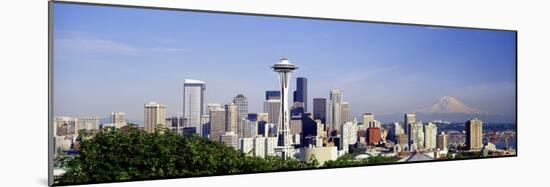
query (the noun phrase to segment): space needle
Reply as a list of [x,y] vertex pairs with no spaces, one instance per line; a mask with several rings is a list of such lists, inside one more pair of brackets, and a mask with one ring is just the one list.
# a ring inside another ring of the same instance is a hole
[[290,157],[290,143],[291,145],[289,134],[289,119],[290,115],[288,111],[288,91],[290,83],[290,78],[291,74],[294,70],[298,69],[298,67],[290,63],[288,59],[282,58],[279,63],[274,64],[271,68],[279,74],[280,85],[281,99],[279,120],[277,137],[278,141],[278,149],[282,152],[282,156],[285,160]]

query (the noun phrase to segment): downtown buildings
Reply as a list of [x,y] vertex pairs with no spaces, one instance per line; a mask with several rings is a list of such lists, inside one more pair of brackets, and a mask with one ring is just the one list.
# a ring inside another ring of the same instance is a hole
[[205,82],[198,80],[189,79],[185,79],[183,87],[183,115],[186,121],[185,127],[190,127],[195,128],[196,132],[200,135],[202,134],[201,129],[201,116],[205,113],[204,109],[205,105],[204,100],[204,94],[206,87]]
[[157,125],[160,125],[164,127],[165,123],[165,119],[166,107],[163,105],[155,102],[151,102],[144,105],[145,110],[144,111],[144,128],[147,132],[151,133],[155,132]]

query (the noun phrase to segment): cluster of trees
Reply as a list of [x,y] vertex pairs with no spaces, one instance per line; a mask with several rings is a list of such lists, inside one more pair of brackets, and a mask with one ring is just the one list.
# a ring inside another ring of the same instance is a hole
[[[64,174],[55,178],[57,184],[68,184],[91,183],[136,180],[216,175],[273,171],[306,169],[316,167],[319,163],[315,160],[308,163],[293,159],[285,160],[280,157],[272,156],[264,158],[248,156],[222,143],[195,136],[182,136],[165,129],[160,128],[154,133],[148,133],[133,126],[122,130],[113,128],[108,128],[94,134],[83,134],[79,137],[80,145],[80,152],[78,156],[62,162],[62,167],[66,170]],[[338,167],[364,165],[397,161],[392,158],[374,157],[360,161],[354,161],[351,155],[346,155],[334,161],[328,161],[321,167]]]
[[122,131],[114,128],[107,128],[96,134],[85,134],[79,137],[80,145],[80,154],[71,160],[64,162],[63,167],[66,171],[63,175],[56,177],[56,183],[61,184],[91,183],[136,180],[214,175],[282,170],[294,170],[314,167],[314,164],[309,164],[292,159],[286,160],[279,157],[270,157],[264,158],[248,156],[224,144],[196,136],[182,136],[165,129],[158,129],[154,134],[139,130],[135,127],[130,127]]
[[376,164],[380,164],[396,162],[399,160],[399,157],[389,157],[375,156],[358,160],[354,159],[354,157],[358,154],[345,154],[340,157],[336,160],[331,160],[326,162],[323,166],[324,167],[338,167],[357,166],[372,165]]

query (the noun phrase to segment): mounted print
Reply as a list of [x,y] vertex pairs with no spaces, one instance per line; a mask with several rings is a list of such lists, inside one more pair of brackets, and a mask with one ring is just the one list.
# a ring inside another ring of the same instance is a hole
[[428,25],[243,13],[62,2],[50,2],[49,121],[49,167],[50,185],[68,185],[288,171],[505,157],[516,157],[517,151],[517,31],[507,30]]

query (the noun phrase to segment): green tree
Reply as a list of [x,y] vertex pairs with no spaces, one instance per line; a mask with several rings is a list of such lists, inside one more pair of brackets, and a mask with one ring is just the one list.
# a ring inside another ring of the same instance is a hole
[[226,145],[193,135],[189,136],[181,136],[159,126],[153,134],[138,129],[134,125],[123,131],[113,128],[106,128],[92,135],[88,134],[83,137],[79,137],[80,142],[80,154],[73,159],[63,163],[66,173],[56,178],[57,184],[70,184],[104,182],[162,178],[201,176],[281,170],[291,170],[314,167],[315,165],[292,159],[288,160],[271,156],[264,158],[248,156]]

